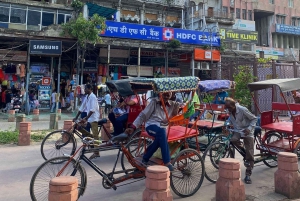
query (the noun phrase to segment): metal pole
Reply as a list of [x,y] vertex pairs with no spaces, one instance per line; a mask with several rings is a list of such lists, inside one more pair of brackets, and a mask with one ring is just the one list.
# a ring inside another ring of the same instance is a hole
[[192,24],[192,30],[194,30],[194,18],[193,5],[192,7],[192,20],[191,18]]
[[181,19],[181,29],[185,28],[184,27],[184,12],[182,8]]
[[107,79],[110,77],[109,72],[110,58],[110,45],[108,45],[107,50],[107,68],[106,75]]
[[141,69],[140,63],[141,53],[141,49],[139,46],[138,51],[138,70],[137,77],[140,77]]
[[[79,71],[80,67],[79,58],[79,46],[77,42],[77,61],[76,65],[77,69],[76,72],[76,85],[79,85]],[[75,108],[77,108],[78,104],[78,98],[75,98]]]
[[191,60],[192,64],[191,62],[192,68],[192,76],[194,76],[195,66],[194,53],[193,51],[192,58],[192,62]]
[[26,92],[25,90],[26,96],[26,98],[25,102],[26,100],[25,107],[25,113],[26,111],[28,116],[30,112],[29,97],[29,90],[28,92],[29,88],[30,72],[31,72],[30,67],[30,44],[28,44],[27,64],[27,68],[26,83]]
[[167,52],[166,63],[166,77],[168,77],[168,57],[169,53],[167,48]]
[[83,75],[84,61],[85,57],[84,55],[84,51],[82,48],[81,55],[81,85],[84,84],[83,81]]
[[[58,99],[60,99],[60,78],[61,64],[61,55],[59,56],[58,71],[58,76],[57,85],[57,89]],[[56,108],[55,112],[57,115],[58,105],[59,107],[59,102],[60,101],[56,102]]]

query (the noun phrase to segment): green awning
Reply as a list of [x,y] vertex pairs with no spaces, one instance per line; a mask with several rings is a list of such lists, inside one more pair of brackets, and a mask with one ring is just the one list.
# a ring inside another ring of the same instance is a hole
[[90,18],[91,17],[95,14],[99,14],[97,15],[107,18],[111,18],[111,16],[115,14],[118,11],[115,9],[109,8],[97,5],[98,4],[89,3],[89,2],[85,4],[88,6],[89,13]]

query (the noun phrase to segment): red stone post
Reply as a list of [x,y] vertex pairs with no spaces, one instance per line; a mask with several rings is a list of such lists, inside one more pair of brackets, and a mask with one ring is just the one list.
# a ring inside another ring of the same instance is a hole
[[241,180],[241,176],[240,163],[238,160],[230,158],[224,158],[220,160],[219,165],[219,177],[216,183],[216,201],[245,201],[246,198],[245,193],[245,188],[244,184]]
[[33,109],[33,114],[32,121],[39,121],[39,109]]
[[59,176],[61,177],[56,177],[51,180],[49,186],[49,190],[48,201],[77,201],[78,197],[78,180],[76,177],[70,176]]
[[160,200],[167,201],[172,201],[173,199],[172,193],[171,193],[169,188],[170,186],[170,173],[168,168],[164,166],[154,165],[156,166],[151,166],[147,168],[146,173],[146,188],[143,193],[143,201],[162,201]]
[[293,199],[300,198],[300,190],[299,192],[300,184],[300,178],[298,172],[298,158],[296,154],[287,152],[279,152],[277,156],[278,158],[278,170],[274,173],[275,191],[277,193],[284,195],[290,199]]
[[8,113],[8,122],[15,122],[15,110],[9,110]]
[[71,120],[66,120],[64,121],[63,130],[69,130],[73,125],[73,121]]
[[30,145],[30,140],[31,126],[31,122],[20,122],[19,132],[18,145],[21,146],[26,146]]

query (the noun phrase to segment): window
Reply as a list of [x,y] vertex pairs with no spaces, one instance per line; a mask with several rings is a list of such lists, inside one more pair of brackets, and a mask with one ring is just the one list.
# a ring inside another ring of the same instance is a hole
[[240,9],[238,8],[236,8],[236,18],[239,19],[241,18],[240,13]]
[[248,20],[252,20],[252,10],[248,10]]
[[292,26],[296,26],[296,18],[292,18],[291,20],[291,24]]
[[242,19],[246,20],[247,18],[247,14],[246,9],[242,9]]
[[55,23],[60,24],[66,23],[65,22],[65,15],[63,14],[58,14],[57,17],[57,22]]
[[274,0],[269,0],[269,2],[270,4],[274,4]]
[[239,50],[244,51],[252,51],[252,45],[250,44],[239,43]]
[[281,24],[285,24],[285,19],[286,17],[285,16],[281,16]]
[[288,0],[288,6],[290,7],[294,7],[294,0]]
[[281,15],[276,15],[276,23],[279,24],[285,24],[286,17]]
[[28,8],[19,9],[21,8],[13,8],[12,6],[11,10],[10,19],[10,23],[15,23],[26,24],[26,16],[27,12],[26,9]]
[[40,24],[41,16],[41,12],[37,11],[28,10],[28,16],[27,25],[39,26]]
[[223,6],[222,10],[224,14],[225,12],[227,15],[228,11],[228,7]]
[[0,7],[0,22],[9,22],[9,8],[7,7]]
[[66,22],[69,22],[70,18],[71,20],[71,15],[66,15]]
[[50,13],[44,12],[42,14],[42,26],[48,26],[54,24],[54,13]]

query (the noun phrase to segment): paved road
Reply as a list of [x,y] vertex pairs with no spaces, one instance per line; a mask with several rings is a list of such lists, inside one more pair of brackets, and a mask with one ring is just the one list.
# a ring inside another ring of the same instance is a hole
[[[43,161],[39,151],[40,147],[39,143],[34,145],[21,147],[13,145],[0,145],[0,157],[2,162],[0,164],[0,200],[15,201],[30,201],[29,190],[29,186],[30,180],[34,172]],[[144,184],[144,180],[126,186],[120,187],[115,191],[113,190],[107,190],[102,187],[101,181],[102,178],[98,175],[89,167],[85,164],[82,165],[86,168],[88,178],[87,189],[84,195],[80,200],[89,201],[99,200],[112,201],[120,200],[129,201],[140,201],[142,198],[142,193],[145,188]],[[276,169],[271,169],[263,165],[259,166],[256,166],[253,172],[253,185],[246,185],[246,190],[247,200],[256,201],[278,201],[287,200],[285,197],[274,193],[274,181],[273,176]],[[214,200],[215,194],[215,185],[205,180],[201,188],[194,196],[187,198],[179,198],[173,194],[175,200],[198,201],[207,201]],[[111,169],[116,156],[116,151],[107,151],[101,153],[101,157],[94,161],[105,171],[109,172]],[[242,167],[242,179],[244,176],[244,167]],[[120,168],[120,164],[118,164],[118,168]]]

